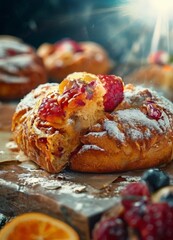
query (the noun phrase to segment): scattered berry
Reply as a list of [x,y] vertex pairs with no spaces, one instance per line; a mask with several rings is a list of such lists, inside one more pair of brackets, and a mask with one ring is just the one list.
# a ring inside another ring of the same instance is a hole
[[146,240],[151,239],[156,240],[160,239],[161,240],[167,239],[171,240],[170,236],[172,236],[173,238],[173,231],[171,226],[173,226],[173,212],[169,205],[166,203],[151,203],[143,206],[141,205],[132,208],[126,212],[125,211],[124,217],[128,225],[132,227],[137,230],[138,230],[139,234],[140,235],[142,240]]
[[134,182],[136,183],[131,183],[126,186],[121,192],[121,196],[141,196],[145,197],[144,196],[149,198],[150,196],[149,190],[147,185],[145,183],[141,182]]
[[113,211],[110,211],[110,215],[108,214],[104,215],[100,222],[96,224],[93,232],[94,240],[117,240],[126,239],[131,239],[152,240],[173,240],[173,192],[171,192],[171,188],[169,188],[170,192],[168,192],[160,197],[160,202],[152,202],[152,197],[150,195],[148,187],[154,191],[159,189],[168,185],[170,181],[168,175],[162,171],[158,169],[151,169],[146,171],[145,171],[142,177],[143,182],[135,183],[131,183],[124,188],[121,193],[122,198],[121,202],[123,209],[117,217],[117,213],[115,210],[115,217],[113,217]]
[[127,225],[133,228],[138,229],[142,222],[143,217],[145,214],[146,210],[146,206],[147,206],[143,201],[139,201],[132,205],[131,206],[130,208],[125,208],[124,215],[124,217],[125,221],[129,224]]
[[119,104],[120,104],[123,99],[123,84],[121,78],[118,77],[113,75],[98,75],[98,76],[100,80],[103,84],[105,89],[106,89],[106,93],[104,96],[104,105],[105,111],[110,112],[114,110],[118,105]]
[[127,231],[127,227],[124,221],[119,217],[112,218],[114,217],[107,219],[100,222],[96,228],[94,229],[93,234],[93,240],[126,240],[128,239],[127,235],[128,235]]
[[142,181],[146,182],[146,184],[147,184],[150,191],[152,193],[158,190],[163,187],[170,185],[170,179],[168,175],[164,172],[160,170],[155,168],[156,169],[152,169],[146,170],[141,178]]

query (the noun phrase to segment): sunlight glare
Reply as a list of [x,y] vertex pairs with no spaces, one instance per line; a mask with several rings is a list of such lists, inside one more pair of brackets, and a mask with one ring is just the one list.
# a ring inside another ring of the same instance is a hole
[[157,11],[156,12],[159,14],[157,15],[167,15],[167,16],[171,14],[173,10],[173,1],[171,0],[151,0],[150,3],[153,9]]

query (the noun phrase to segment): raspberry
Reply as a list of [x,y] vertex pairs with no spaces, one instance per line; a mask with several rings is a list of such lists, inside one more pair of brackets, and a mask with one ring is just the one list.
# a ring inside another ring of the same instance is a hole
[[81,46],[75,41],[70,39],[65,39],[61,41],[60,41],[55,44],[56,49],[62,51],[69,51],[78,52],[82,52],[83,50]]
[[124,215],[124,219],[128,224],[131,227],[139,230],[139,226],[142,224],[142,220],[144,215],[146,211],[146,204],[142,201],[138,201],[140,202],[137,202],[132,205],[128,208],[125,208]]
[[60,105],[58,104],[57,99],[47,98],[43,98],[42,102],[38,110],[39,116],[42,120],[50,121],[51,122],[55,122],[58,117],[64,117],[65,115],[65,113]]
[[173,209],[166,203],[151,203],[151,204],[135,206],[130,209],[124,213],[124,218],[128,225],[130,226],[138,231],[140,235],[142,240],[146,240],[150,239],[155,240],[160,240],[169,239],[169,240],[173,239]]
[[98,75],[99,78],[103,85],[106,90],[106,94],[104,96],[104,105],[105,111],[110,112],[114,110],[123,99],[123,84],[121,78],[118,77],[113,75]]
[[93,240],[126,240],[128,234],[126,225],[124,221],[119,217],[113,217],[100,221],[99,223],[95,228],[93,232]]
[[150,195],[149,190],[146,184],[141,182],[137,182],[135,183],[131,183],[126,186],[121,192],[121,195],[124,196],[145,196],[149,198]]

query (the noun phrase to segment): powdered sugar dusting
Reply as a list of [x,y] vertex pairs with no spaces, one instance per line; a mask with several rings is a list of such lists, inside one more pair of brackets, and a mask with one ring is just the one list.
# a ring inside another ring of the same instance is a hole
[[167,114],[164,113],[166,112],[162,112],[162,118],[158,120],[158,124],[162,127],[163,131],[165,131],[171,127],[170,123],[170,119],[168,118]]
[[102,137],[107,134],[106,131],[101,131],[103,132],[93,132],[86,134],[87,136],[92,135],[93,136],[94,135],[96,137]]
[[124,109],[126,110],[121,110],[117,111],[118,117],[121,123],[122,122],[124,124],[128,124],[130,128],[131,127],[135,129],[143,126],[146,127],[151,130],[155,130],[160,133],[162,133],[163,132],[162,127],[156,120],[148,118],[145,114],[138,109]]
[[10,48],[10,49],[14,49],[16,52],[21,53],[26,53],[30,51],[31,51],[31,50],[30,46],[26,45],[27,44],[20,42],[22,41],[15,41],[12,39],[1,39],[0,42],[1,43],[0,54],[1,57],[5,56],[6,51]]
[[82,153],[89,150],[103,151],[105,151],[105,150],[95,145],[83,145],[81,149],[80,148],[79,153]]
[[0,74],[0,76],[1,82],[14,83],[26,83],[30,80],[29,79],[28,77],[14,76],[10,75]]
[[30,109],[34,107],[37,101],[39,101],[38,96],[40,95],[44,95],[47,91],[48,89],[54,87],[55,85],[55,89],[57,86],[57,93],[58,91],[59,84],[55,83],[46,83],[44,84],[40,84],[37,88],[33,90],[24,97],[17,106],[16,111],[20,111],[24,109]]
[[121,132],[118,127],[116,122],[111,121],[107,120],[106,122],[105,120],[103,125],[109,136],[113,137],[121,141],[122,142],[124,141],[125,137],[124,133]]
[[32,66],[31,64],[33,59],[33,57],[29,54],[25,54],[27,55],[21,54],[23,55],[18,55],[13,57],[13,58],[2,59],[2,61],[0,58],[0,68],[5,70],[6,71],[13,73],[16,73],[17,72],[19,68],[23,68],[29,65]]
[[142,132],[136,129],[129,128],[127,131],[127,135],[134,140],[134,141],[139,139],[143,139],[144,136]]

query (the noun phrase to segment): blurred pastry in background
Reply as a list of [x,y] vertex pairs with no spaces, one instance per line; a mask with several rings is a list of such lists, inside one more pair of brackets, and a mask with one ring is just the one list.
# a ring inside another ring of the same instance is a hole
[[124,77],[124,81],[127,83],[141,84],[145,86],[149,86],[154,88],[154,89],[158,91],[166,97],[173,101],[173,64],[171,63],[171,59],[170,55],[166,52],[162,51],[157,51],[159,52],[154,53],[149,56],[147,61],[148,61],[147,65],[141,66],[139,69],[135,70],[131,73]]
[[13,100],[20,99],[34,88],[38,86],[38,85],[47,81],[47,77],[45,68],[42,60],[36,53],[35,49],[27,44],[23,42],[19,39],[12,36],[0,36],[0,100]]
[[55,80],[59,82],[63,80],[68,74],[75,72],[79,72],[84,71],[89,72],[95,74],[108,74],[111,69],[113,64],[109,57],[107,52],[102,46],[97,43],[91,42],[77,42],[73,40],[69,39],[63,39],[53,44],[45,43],[41,45],[38,49],[37,53],[43,59],[49,78]]

